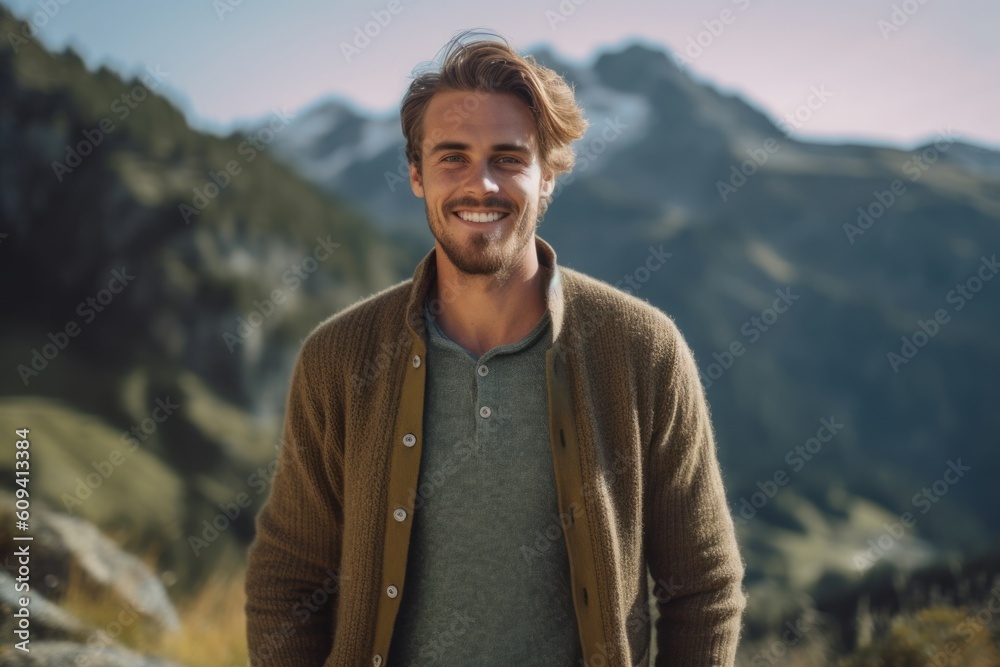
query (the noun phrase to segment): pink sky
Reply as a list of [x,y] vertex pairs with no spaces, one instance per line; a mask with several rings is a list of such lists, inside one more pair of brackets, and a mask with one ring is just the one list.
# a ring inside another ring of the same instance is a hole
[[[696,77],[739,95],[773,117],[780,117],[805,101],[812,86],[823,86],[834,95],[799,132],[800,137],[914,145],[950,127],[962,138],[1000,149],[1000,41],[996,37],[1000,3],[989,0],[869,0],[708,0],[701,2],[611,2],[607,0],[512,0],[495,6],[458,1],[395,0],[343,3],[308,0],[265,3],[261,0],[226,0],[233,10],[219,15],[211,2],[130,3],[125,0],[90,0],[66,4],[36,32],[50,46],[74,45],[92,68],[102,63],[123,72],[138,72],[145,64],[158,64],[168,73],[167,90],[198,128],[221,130],[242,119],[264,117],[276,106],[296,111],[331,93],[346,96],[362,107],[385,111],[396,106],[415,63],[431,58],[457,29],[488,26],[500,31],[523,49],[546,42],[571,62],[589,62],[597,49],[618,47],[634,39],[683,54],[692,38],[707,45],[690,66]],[[372,12],[389,19],[374,38],[348,61],[341,49],[372,19]],[[19,16],[28,18],[38,7],[37,0],[4,0]],[[890,26],[895,11],[899,30],[880,30],[879,20]],[[705,22],[719,33],[711,36]]]

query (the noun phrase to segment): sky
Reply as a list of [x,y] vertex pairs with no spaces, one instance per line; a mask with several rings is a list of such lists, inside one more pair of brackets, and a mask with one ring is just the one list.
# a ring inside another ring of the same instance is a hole
[[814,89],[825,89],[827,101],[794,134],[803,139],[837,143],[858,141],[912,148],[949,129],[962,139],[1000,150],[1000,43],[1000,4],[994,0],[709,0],[698,1],[512,0],[499,4],[451,0],[381,0],[342,2],[319,0],[0,0],[17,16],[30,22],[34,36],[51,49],[74,48],[92,70],[103,65],[124,75],[140,74],[147,65],[166,73],[161,91],[184,111],[194,128],[221,133],[273,114],[278,108],[294,114],[329,97],[346,98],[362,109],[388,114],[396,110],[414,67],[433,58],[450,37],[463,28],[487,27],[503,33],[522,53],[546,44],[570,64],[590,64],[599,53],[637,42],[666,51],[697,79],[739,96],[774,118],[782,118],[806,102]]

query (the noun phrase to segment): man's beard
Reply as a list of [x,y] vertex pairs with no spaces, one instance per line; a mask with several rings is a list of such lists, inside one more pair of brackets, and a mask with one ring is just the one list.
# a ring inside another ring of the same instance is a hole
[[[472,275],[492,275],[503,281],[509,278],[526,245],[532,241],[538,222],[538,206],[534,201],[518,216],[511,202],[495,197],[488,197],[480,203],[471,198],[463,198],[444,203],[443,212],[432,213],[425,199],[425,210],[432,233],[448,259],[461,273]],[[484,225],[484,231],[470,233],[463,229],[456,229],[460,224],[450,212],[464,206],[471,208],[494,208],[507,212],[509,216],[493,229],[487,229]]]

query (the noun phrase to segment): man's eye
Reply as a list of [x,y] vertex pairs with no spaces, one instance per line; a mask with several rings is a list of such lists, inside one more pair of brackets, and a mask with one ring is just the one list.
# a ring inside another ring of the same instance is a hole
[[[505,164],[511,164],[518,165],[522,163],[517,157],[511,156],[501,156],[496,160]],[[459,155],[447,155],[441,158],[441,162],[454,163],[459,162],[463,160],[463,156]]]

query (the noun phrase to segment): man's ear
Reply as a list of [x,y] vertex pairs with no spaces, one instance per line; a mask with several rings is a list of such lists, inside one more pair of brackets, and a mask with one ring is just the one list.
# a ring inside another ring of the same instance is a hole
[[424,198],[424,190],[421,176],[419,168],[414,163],[410,162],[409,165],[409,172],[411,189],[415,195],[420,198]]
[[543,199],[549,198],[554,191],[555,183],[555,176],[551,171],[543,170],[540,193],[540,197]]

